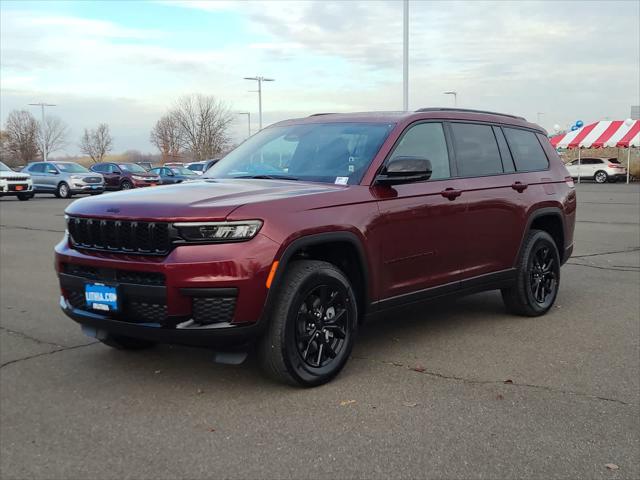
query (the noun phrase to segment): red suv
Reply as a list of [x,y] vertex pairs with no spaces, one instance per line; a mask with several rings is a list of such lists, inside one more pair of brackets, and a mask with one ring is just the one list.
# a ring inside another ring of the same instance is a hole
[[531,316],[543,315],[552,307],[559,289],[560,267],[572,253],[576,203],[574,183],[548,140],[544,130],[520,117],[481,111],[429,108],[410,113],[323,114],[281,122],[259,132],[226,156],[199,181],[84,199],[73,203],[66,209],[68,233],[56,247],[56,266],[62,291],[60,306],[86,333],[115,348],[139,349],[161,342],[203,346],[225,350],[257,343],[261,363],[271,376],[288,383],[310,386],[327,382],[341,370],[350,354],[357,330],[366,319],[403,305],[449,295],[500,289],[509,312]]
[[114,190],[128,190],[133,188],[160,185],[161,181],[160,176],[154,173],[150,173],[141,166],[135,163],[119,163],[103,162],[90,166],[92,171],[100,173],[104,177],[105,189]]

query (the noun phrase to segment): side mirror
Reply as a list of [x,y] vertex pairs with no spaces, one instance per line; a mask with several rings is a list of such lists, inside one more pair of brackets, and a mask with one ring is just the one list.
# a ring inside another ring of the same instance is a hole
[[58,175],[60,173],[56,170],[54,169],[50,169],[46,172],[50,174]]
[[432,166],[430,160],[424,157],[408,156],[399,156],[391,159],[376,179],[376,183],[384,185],[392,185],[425,181],[431,177],[432,171]]

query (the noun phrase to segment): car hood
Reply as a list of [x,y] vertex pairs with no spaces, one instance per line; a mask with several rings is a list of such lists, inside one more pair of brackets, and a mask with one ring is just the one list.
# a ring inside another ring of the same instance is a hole
[[151,220],[163,219],[172,221],[191,220],[223,220],[237,208],[247,204],[268,202],[288,198],[316,195],[346,189],[338,185],[293,181],[246,179],[200,179],[172,185],[124,191],[93,197],[89,197],[75,201],[67,208],[66,213],[72,215],[108,218]]
[[26,172],[3,171],[2,171],[0,171],[0,178],[4,179],[23,178],[27,177],[30,178],[30,174]]

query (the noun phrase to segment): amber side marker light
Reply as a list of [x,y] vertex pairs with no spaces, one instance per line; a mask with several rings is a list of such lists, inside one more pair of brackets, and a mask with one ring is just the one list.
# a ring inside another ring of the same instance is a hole
[[277,269],[279,262],[280,261],[274,261],[271,267],[268,277],[266,281],[266,286],[268,289],[270,288]]

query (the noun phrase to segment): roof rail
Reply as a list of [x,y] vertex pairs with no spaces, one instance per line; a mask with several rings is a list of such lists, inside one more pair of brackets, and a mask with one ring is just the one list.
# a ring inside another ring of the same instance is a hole
[[416,112],[444,111],[465,112],[472,113],[476,113],[498,115],[518,119],[526,121],[524,117],[508,114],[490,111],[470,109],[458,108],[428,107],[430,108],[421,108],[416,110]]
[[326,115],[330,115],[336,113],[334,112],[325,112],[323,113],[315,113],[308,116],[310,117]]

